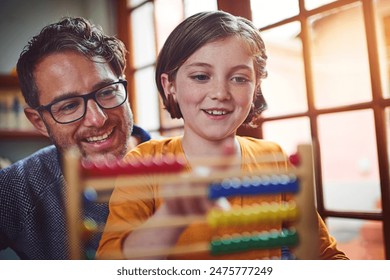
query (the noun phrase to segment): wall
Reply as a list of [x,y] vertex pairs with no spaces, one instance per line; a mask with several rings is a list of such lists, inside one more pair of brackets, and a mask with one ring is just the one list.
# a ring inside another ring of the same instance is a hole
[[[7,75],[13,71],[20,53],[29,40],[40,31],[42,27],[61,18],[63,16],[80,16],[88,18],[103,28],[105,32],[111,35],[115,35],[116,26],[115,13],[115,1],[111,0],[0,0],[0,59],[0,74]],[[0,139],[0,157],[6,158],[13,162],[20,159],[49,144],[49,141],[45,139],[24,139],[15,141],[12,139]]]
[[7,74],[14,68],[20,53],[25,45],[32,36],[38,33],[43,26],[57,20],[63,16],[69,15],[72,16],[82,16],[90,19],[95,23],[102,26],[105,31],[109,34],[114,35],[115,31],[115,15],[113,5],[114,1],[106,0],[0,0],[0,38],[2,38],[0,42],[0,74]]

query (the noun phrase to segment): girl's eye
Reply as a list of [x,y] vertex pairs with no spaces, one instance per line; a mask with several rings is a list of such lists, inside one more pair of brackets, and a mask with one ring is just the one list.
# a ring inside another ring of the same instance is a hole
[[209,78],[208,76],[203,74],[198,74],[200,75],[195,75],[191,76],[192,79],[200,81],[205,81],[209,79]]
[[235,82],[240,83],[244,83],[249,81],[250,80],[244,77],[234,77],[231,79]]

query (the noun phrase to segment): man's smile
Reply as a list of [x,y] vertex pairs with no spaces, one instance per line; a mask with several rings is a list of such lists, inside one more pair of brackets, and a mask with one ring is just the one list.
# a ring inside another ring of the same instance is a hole
[[109,130],[111,131],[105,133],[102,135],[97,136],[93,136],[86,138],[86,141],[89,143],[99,142],[107,140],[111,135],[113,131],[113,129]]

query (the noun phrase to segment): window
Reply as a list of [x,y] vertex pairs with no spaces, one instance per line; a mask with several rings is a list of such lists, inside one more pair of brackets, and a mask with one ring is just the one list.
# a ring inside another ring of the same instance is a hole
[[[339,245],[352,259],[377,259],[390,258],[390,241],[383,238],[383,232],[389,236],[389,177],[387,142],[389,133],[388,110],[383,109],[388,106],[389,56],[389,39],[390,22],[388,18],[390,3],[385,1],[306,1],[302,10],[280,17],[280,21],[266,22],[258,26],[262,31],[269,55],[268,71],[270,76],[264,81],[263,91],[270,108],[264,114],[262,134],[264,138],[276,140],[288,152],[300,142],[313,141],[316,166],[317,205],[319,212],[325,219],[332,234],[337,238]],[[258,8],[259,1],[252,0],[252,10],[261,12],[253,12],[253,21],[261,23],[256,18],[267,18],[273,7],[268,10],[266,4]]]

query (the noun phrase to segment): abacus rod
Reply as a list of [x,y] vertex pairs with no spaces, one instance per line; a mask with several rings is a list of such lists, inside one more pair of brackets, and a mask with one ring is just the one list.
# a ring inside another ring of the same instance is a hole
[[208,242],[202,242],[204,243],[200,243],[183,246],[178,246],[167,248],[161,248],[139,249],[135,249],[131,251],[131,255],[126,257],[137,259],[142,258],[161,256],[173,255],[188,254],[209,251],[209,246],[210,246]]
[[[206,222],[205,216],[201,215],[188,215],[184,217],[172,217],[164,219],[160,219],[155,221],[152,223],[148,223],[142,224],[142,230],[143,229],[159,228],[168,227],[175,227],[186,226],[192,223],[197,222]],[[113,226],[108,230],[104,228],[104,225],[100,225],[102,226],[98,226],[97,231],[102,233],[105,229],[107,233],[108,232],[118,232],[131,231],[141,227],[141,225],[136,225],[132,226],[128,225],[122,226]]]
[[[120,170],[118,175],[126,175],[126,170],[129,170],[142,168],[146,169],[151,166],[163,167],[177,164],[184,166],[186,161],[179,156],[175,160],[174,156],[166,156],[166,160],[151,157],[153,156],[146,156],[146,159],[142,159],[136,160],[137,159],[129,160],[103,161],[95,164],[87,163],[85,167],[83,164],[82,170],[87,173],[92,170],[94,172],[92,176],[103,176],[97,173],[100,169],[106,171],[111,169],[114,170],[117,168]],[[244,164],[274,163],[278,162],[283,163],[287,162],[287,156],[279,152],[279,154],[269,155],[265,155],[248,160],[244,160],[236,157],[237,156],[211,157],[197,157],[191,159],[191,166],[195,169],[198,167],[207,168],[240,166]],[[119,173],[123,171],[125,173]]]
[[243,164],[251,164],[266,163],[285,162],[289,158],[284,154],[282,153],[272,154],[273,155],[268,154],[256,157],[253,159],[247,160],[243,160],[234,156],[212,157],[197,157],[191,159],[191,165],[195,166],[210,167],[231,166],[239,166]]
[[[168,248],[164,247],[138,248],[134,248],[125,256],[129,259],[141,259],[151,257],[165,256],[181,254],[185,254],[203,252],[209,252],[213,255],[218,255],[251,250],[259,250],[277,248],[284,246],[293,247],[297,246],[298,242],[298,235],[295,229],[289,229],[275,232],[245,234],[241,236],[215,239],[210,242],[202,242],[186,245],[177,245]],[[121,258],[119,251],[110,256],[116,258]],[[244,243],[241,247],[240,243]]]
[[[207,242],[198,243],[184,246],[177,246],[166,248],[149,248],[145,249],[145,248],[132,249],[130,255],[125,256],[129,259],[142,259],[159,256],[163,256],[183,254],[194,253],[209,251],[210,244]],[[121,259],[124,257],[120,251],[111,252],[110,257],[112,259]]]
[[[283,209],[281,205],[277,205],[272,210],[270,206],[265,204],[246,207],[249,213],[250,210],[259,210],[257,214],[243,214],[236,210],[220,211],[220,213],[224,213],[229,216],[222,217],[219,220],[215,217],[213,222],[218,226],[229,226],[242,225],[244,226],[255,225],[288,222],[292,222],[299,219],[297,209],[295,206],[295,202],[286,202]],[[205,215],[172,216],[168,218],[156,220],[142,225],[142,229],[174,227],[186,226],[192,223],[199,222],[206,223],[210,223],[209,219],[213,219],[213,217],[209,217],[210,212]],[[130,231],[140,227],[140,225],[134,226],[125,225],[127,226],[119,226],[113,227],[108,231],[113,232],[119,232]],[[104,226],[100,226],[97,231],[104,231]],[[235,216],[235,221],[231,220],[233,216]],[[243,216],[243,219],[239,218]],[[214,226],[210,225],[212,227],[216,227]]]
[[287,168],[283,170],[275,170],[271,168],[263,168],[265,169],[253,171],[243,171],[241,170],[225,172],[227,171],[214,171],[206,176],[201,176],[194,173],[182,172],[178,174],[158,174],[136,175],[124,175],[99,178],[86,178],[84,182],[84,187],[92,186],[97,191],[104,191],[111,190],[116,185],[130,187],[146,185],[151,183],[166,184],[195,183],[208,183],[222,180],[228,178],[238,178],[260,176],[285,175],[289,174],[301,177],[301,170],[293,168]]

